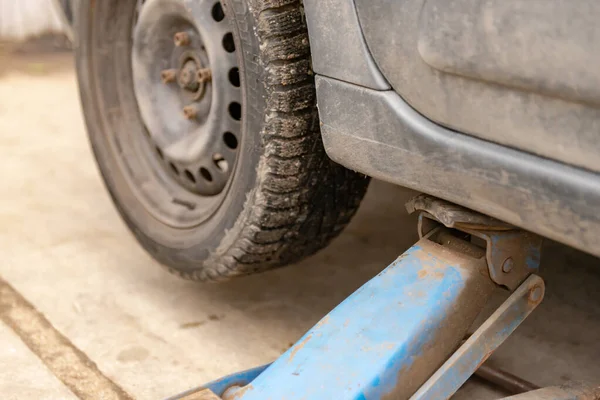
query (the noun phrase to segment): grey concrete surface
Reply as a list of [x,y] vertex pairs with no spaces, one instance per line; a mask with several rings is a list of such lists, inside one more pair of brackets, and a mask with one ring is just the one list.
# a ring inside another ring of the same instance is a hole
[[45,400],[73,400],[77,399],[45,366],[39,359],[21,340],[13,331],[4,324],[0,323],[0,375],[2,379],[0,383],[0,397],[6,400],[34,399]]
[[[160,399],[231,372],[261,364],[276,358],[323,315],[412,244],[416,237],[414,218],[405,215],[403,204],[412,194],[408,190],[374,181],[358,215],[348,229],[327,249],[300,264],[285,269],[217,285],[183,281],[167,273],[139,247],[118,216],[102,184],[89,149],[82,120],[71,62],[66,56],[47,56],[43,59],[22,58],[0,68],[0,173],[2,178],[0,188],[0,275],[35,306],[51,323],[92,360],[105,375],[137,399]],[[493,357],[492,362],[543,386],[573,379],[600,380],[600,260],[557,244],[548,243],[542,262],[549,292],[543,304]],[[49,381],[45,390],[32,395],[14,382],[7,365],[27,371],[31,356],[0,360],[0,397],[53,398],[57,386]],[[474,379],[454,397],[458,399],[495,399],[503,394]],[[5,327],[0,329],[2,343],[16,340]],[[30,375],[38,377],[40,364]]]

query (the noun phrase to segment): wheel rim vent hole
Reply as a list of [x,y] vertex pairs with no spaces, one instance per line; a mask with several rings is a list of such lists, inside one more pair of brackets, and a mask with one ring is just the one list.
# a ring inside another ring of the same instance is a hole
[[213,5],[212,12],[211,12],[213,19],[217,22],[218,22],[222,21],[225,17],[224,11],[220,2],[218,2]]
[[231,53],[235,51],[235,45],[232,33],[230,32],[224,35],[222,42],[223,47],[227,52]]
[[227,132],[223,135],[223,139],[226,145],[231,149],[236,149],[238,145],[238,141],[236,137],[233,133],[229,132]]
[[190,171],[186,169],[184,172],[184,173],[186,177],[190,182],[195,184],[196,183],[196,179],[194,175]]
[[240,87],[240,78],[239,71],[238,67],[231,68],[228,74],[228,77],[231,84],[236,87]]
[[199,171],[201,176],[206,180],[210,182],[212,182],[213,178],[212,175],[209,170],[204,167],[201,167]]
[[241,104],[237,102],[231,102],[229,105],[228,110],[230,115],[234,120],[239,121],[241,120],[242,111],[241,106]]

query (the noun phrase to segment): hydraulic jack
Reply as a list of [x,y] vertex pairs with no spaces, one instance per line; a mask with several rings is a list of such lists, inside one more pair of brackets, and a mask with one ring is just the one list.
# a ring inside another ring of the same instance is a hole
[[[171,398],[190,400],[320,400],[364,400],[386,399],[437,400],[450,398],[542,301],[545,289],[544,282],[538,275],[542,238],[486,216],[429,196],[419,195],[407,204],[408,212],[419,212],[418,227],[420,240],[384,270],[346,299],[311,329],[291,348],[271,364],[231,375]],[[514,396],[509,399],[591,400],[600,398],[600,389],[579,385],[538,389]],[[504,303],[469,335],[469,332],[492,292],[499,285],[510,292]],[[516,378],[516,388],[534,389],[532,385],[520,384]]]

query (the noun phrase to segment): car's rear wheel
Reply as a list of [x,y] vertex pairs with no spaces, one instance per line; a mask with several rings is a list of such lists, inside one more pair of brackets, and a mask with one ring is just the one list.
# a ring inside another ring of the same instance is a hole
[[144,247],[172,271],[192,279],[213,280],[256,272],[292,263],[324,247],[349,222],[366,190],[368,179],[331,162],[324,153],[319,131],[307,33],[299,0],[161,0],[117,0],[87,1],[81,3],[77,32],[77,64],[80,92],[90,140],[105,183],[126,223]]

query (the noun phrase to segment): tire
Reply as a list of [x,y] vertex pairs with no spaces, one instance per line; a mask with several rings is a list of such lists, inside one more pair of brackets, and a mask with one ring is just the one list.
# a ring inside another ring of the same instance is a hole
[[180,223],[179,218],[202,209],[189,203],[205,201],[174,183],[160,168],[149,172],[147,153],[153,150],[142,143],[144,124],[133,94],[131,63],[131,33],[134,25],[136,0],[86,0],[81,3],[76,36],[76,57],[81,100],[91,145],[106,186],[120,214],[137,239],[150,254],[172,272],[187,279],[214,281],[263,271],[297,262],[323,248],[343,230],[357,210],[369,183],[369,178],[348,170],[330,160],[325,154],[320,135],[308,38],[300,0],[223,0],[223,7],[234,39],[241,83],[242,111],[240,140],[230,178],[217,204],[200,219]]

